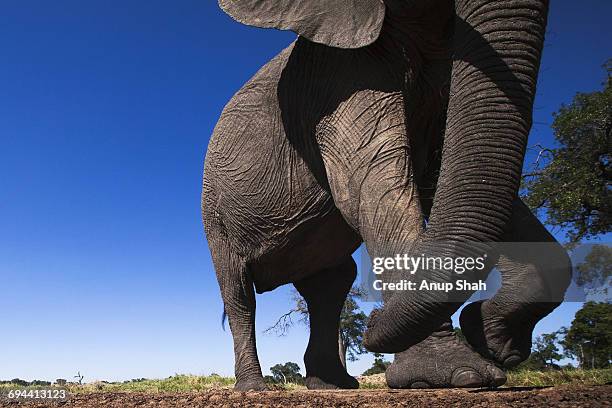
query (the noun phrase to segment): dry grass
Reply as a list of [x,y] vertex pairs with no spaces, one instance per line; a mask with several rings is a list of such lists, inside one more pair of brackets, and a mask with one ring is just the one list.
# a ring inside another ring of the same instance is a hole
[[[95,382],[81,385],[72,383],[68,383],[64,388],[73,393],[110,392],[142,392],[149,393],[172,392],[195,392],[213,389],[232,388],[236,379],[232,377],[223,377],[216,375],[205,376],[185,375],[177,375],[164,379],[140,379],[123,382]],[[612,382],[612,369],[581,370],[577,369],[561,370],[538,371],[526,370],[507,373],[508,380],[504,387],[527,386],[555,386],[571,384],[580,385],[600,385]],[[358,377],[361,389],[387,389],[384,374]],[[306,389],[303,385],[288,383],[286,384],[277,384],[270,387],[279,390],[293,390]],[[9,384],[0,384],[0,392],[23,387],[8,383]],[[28,389],[50,388],[48,386],[29,386]]]
[[[592,370],[570,369],[565,369],[561,370],[550,370],[544,371],[524,370],[507,372],[507,383],[503,386],[507,387],[528,386],[534,387],[543,386],[555,386],[572,384],[575,385],[600,385],[612,382],[612,369],[596,369]],[[360,383],[360,388],[372,389],[383,388],[387,388],[384,374],[377,374],[377,375],[357,377]]]
[[508,380],[505,386],[555,386],[567,384],[596,385],[606,384],[612,382],[612,369],[595,369],[591,370],[571,369],[564,369],[560,370],[551,370],[543,371],[523,370],[507,373]]

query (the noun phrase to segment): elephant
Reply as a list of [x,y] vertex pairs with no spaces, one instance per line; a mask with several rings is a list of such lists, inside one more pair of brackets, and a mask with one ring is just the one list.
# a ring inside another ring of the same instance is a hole
[[[532,332],[536,323],[555,308],[569,283],[571,264],[565,251],[517,196],[531,118],[548,9],[547,0],[219,0],[220,7],[236,21],[257,27],[293,30],[299,37],[265,65],[227,103],[211,137],[205,159],[202,198],[203,223],[234,343],[236,390],[266,390],[257,354],[255,325],[256,293],[264,293],[291,282],[304,298],[309,310],[310,337],[304,356],[308,389],[357,388],[358,384],[339,361],[337,337],[340,311],[357,273],[351,254],[364,242],[369,254],[406,253],[434,253],[447,256],[471,256],[482,250],[493,253],[492,242],[548,242],[549,257],[558,260],[553,279],[547,274],[548,266],[536,249],[491,255],[485,273],[496,265],[502,276],[502,288],[490,299],[466,305],[459,320],[467,341],[457,339],[449,319],[474,291],[466,290],[450,301],[438,292],[384,292],[384,305],[370,314],[363,344],[371,351],[397,354],[385,376],[390,388],[499,386],[507,380],[502,369],[514,366],[529,357]],[[442,269],[428,272],[435,282],[457,279]]]

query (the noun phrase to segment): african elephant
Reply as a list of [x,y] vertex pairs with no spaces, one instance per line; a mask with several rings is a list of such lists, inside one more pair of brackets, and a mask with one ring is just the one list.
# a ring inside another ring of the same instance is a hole
[[[359,386],[339,361],[337,340],[339,312],[357,273],[351,255],[363,241],[371,255],[415,251],[465,257],[497,241],[550,242],[555,257],[563,262],[553,291],[563,292],[568,283],[570,263],[565,252],[517,197],[528,133],[548,7],[544,0],[219,0],[222,9],[240,23],[295,31],[300,37],[258,71],[226,105],[212,135],[205,161],[202,204],[205,230],[234,341],[236,390],[265,389],[257,354],[255,336],[255,295],[291,282],[305,299],[310,313],[310,338],[304,358],[308,388],[353,388]],[[503,277],[503,288],[489,301],[468,305],[461,317],[462,328],[473,349],[455,337],[449,318],[472,293],[450,302],[439,293],[386,293],[384,307],[371,314],[364,343],[371,351],[398,353],[386,376],[389,386],[399,387],[497,386],[505,382],[505,375],[495,364],[510,367],[527,358],[534,324],[558,305],[543,298],[541,292],[551,292],[543,275],[544,264],[533,251],[494,257]],[[439,283],[455,279],[443,270],[434,270],[430,276]]]

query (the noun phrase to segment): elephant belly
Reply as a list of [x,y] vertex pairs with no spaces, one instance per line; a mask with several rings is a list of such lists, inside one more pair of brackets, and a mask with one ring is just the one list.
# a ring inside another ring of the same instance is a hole
[[285,244],[266,253],[250,264],[257,293],[261,293],[272,290],[281,285],[298,281],[322,270],[337,265],[353,253],[361,243],[361,238],[348,225],[338,210],[334,208],[330,213],[318,219],[303,223],[286,237]]

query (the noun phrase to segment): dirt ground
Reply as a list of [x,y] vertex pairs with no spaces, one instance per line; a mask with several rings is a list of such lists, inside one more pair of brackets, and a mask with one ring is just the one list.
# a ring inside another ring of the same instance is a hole
[[179,407],[183,408],[196,407],[356,407],[482,407],[490,408],[499,407],[612,407],[612,384],[602,386],[564,386],[545,388],[519,387],[493,390],[381,390],[374,389],[334,391],[277,391],[240,393],[225,389],[208,390],[204,392],[147,394],[143,393],[100,393],[72,394],[67,401],[48,402],[36,401],[0,401],[0,407],[81,407],[85,408],[102,407],[120,408],[143,407],[160,408]]

